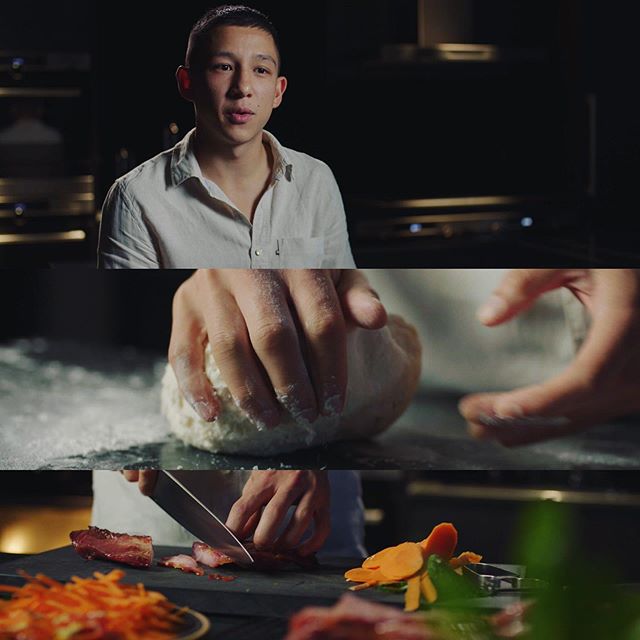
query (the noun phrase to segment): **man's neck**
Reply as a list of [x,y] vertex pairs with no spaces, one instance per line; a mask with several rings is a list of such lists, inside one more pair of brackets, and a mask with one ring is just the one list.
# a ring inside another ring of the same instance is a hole
[[202,134],[202,130],[196,128],[194,151],[203,176],[215,182],[240,211],[252,222],[259,202],[269,186],[274,164],[273,154],[262,136],[241,145],[232,146],[218,143]]
[[204,176],[213,181],[224,189],[226,185],[240,185],[255,182],[253,181],[263,182],[266,176],[272,172],[272,159],[266,148],[263,138],[259,137],[244,144],[235,146],[227,145],[211,139],[199,129],[196,129],[194,149],[197,161]]

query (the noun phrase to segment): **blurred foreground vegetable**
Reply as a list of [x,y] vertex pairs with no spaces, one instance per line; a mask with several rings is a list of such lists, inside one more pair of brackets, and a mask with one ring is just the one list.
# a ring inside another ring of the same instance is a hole
[[532,505],[522,514],[519,533],[516,537],[516,559],[527,568],[527,575],[545,580],[551,586],[536,593],[535,604],[530,613],[526,640],[640,640],[640,593],[622,584],[614,563],[608,557],[607,540],[597,549],[580,547],[580,535],[575,529],[571,507],[560,503],[546,501]]

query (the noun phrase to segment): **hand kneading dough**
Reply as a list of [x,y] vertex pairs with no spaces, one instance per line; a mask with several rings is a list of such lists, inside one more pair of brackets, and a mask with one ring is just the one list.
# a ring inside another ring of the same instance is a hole
[[274,430],[262,431],[236,406],[215,364],[209,347],[206,352],[206,372],[213,385],[222,404],[222,411],[215,423],[208,423],[201,419],[184,399],[178,387],[172,367],[168,364],[162,383],[162,412],[167,418],[173,432],[186,443],[198,448],[217,453],[271,456],[338,440],[353,439],[375,436],[390,426],[405,410],[415,392],[420,375],[421,347],[415,329],[397,316],[391,316],[386,328],[376,331],[356,329],[348,334],[348,383],[346,407],[341,417],[320,417],[314,424],[296,423],[290,415]]

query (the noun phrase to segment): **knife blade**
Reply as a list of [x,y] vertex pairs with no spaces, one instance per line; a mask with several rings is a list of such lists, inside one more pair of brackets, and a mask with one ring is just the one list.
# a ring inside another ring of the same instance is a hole
[[160,470],[151,499],[194,536],[217,550],[227,555],[240,565],[251,565],[254,561],[253,557],[239,540],[214,513],[203,504],[180,480],[175,473],[165,470]]

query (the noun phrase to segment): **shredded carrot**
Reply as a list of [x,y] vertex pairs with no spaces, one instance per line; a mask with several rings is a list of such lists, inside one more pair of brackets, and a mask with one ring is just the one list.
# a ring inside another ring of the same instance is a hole
[[0,600],[0,638],[27,637],[31,640],[99,640],[105,638],[123,640],[167,640],[174,638],[187,608],[178,608],[160,593],[148,590],[141,584],[131,585],[120,582],[125,575],[120,569],[106,574],[95,572],[93,578],[81,578],[74,575],[66,585],[43,574],[31,576],[25,572],[20,573],[27,583],[21,587],[0,587],[0,591],[12,593],[11,599],[6,601]]

